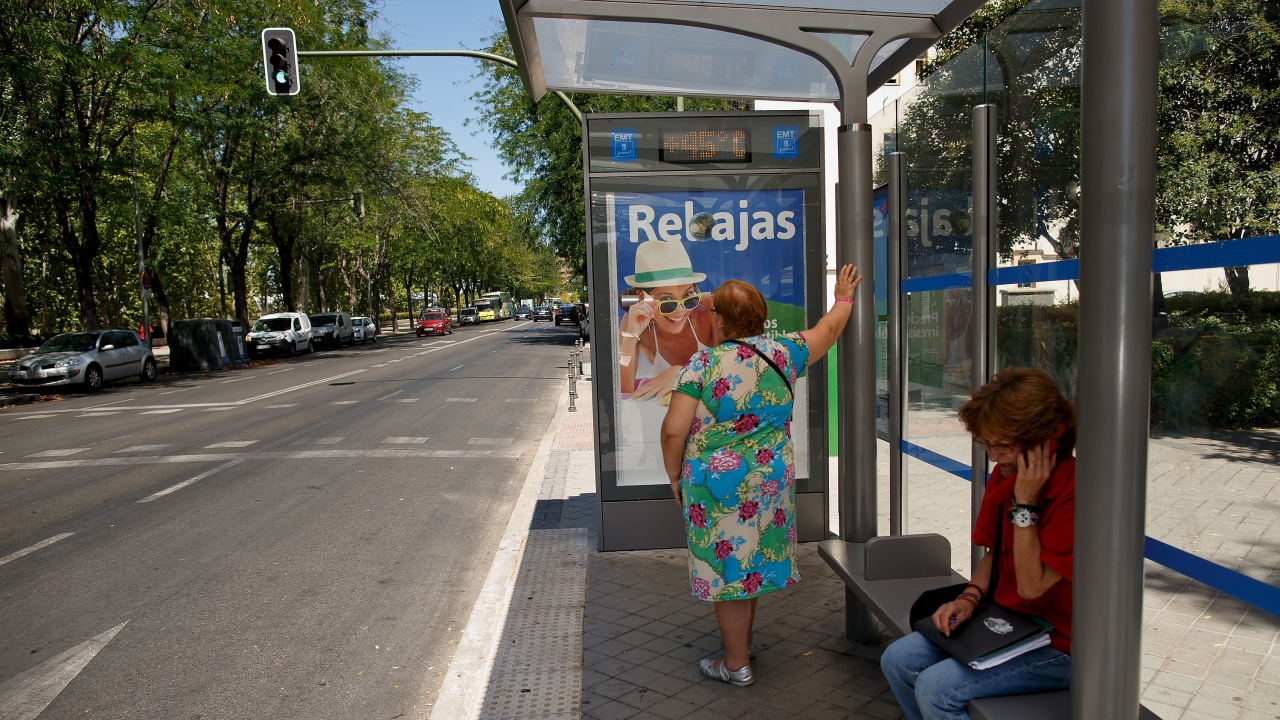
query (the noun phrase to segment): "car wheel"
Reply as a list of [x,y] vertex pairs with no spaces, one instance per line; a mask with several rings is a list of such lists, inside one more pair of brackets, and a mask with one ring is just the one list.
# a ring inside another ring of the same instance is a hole
[[84,384],[84,389],[89,392],[94,392],[100,389],[103,383],[103,373],[101,368],[96,364],[91,364],[85,369]]
[[149,357],[145,359],[140,377],[142,382],[153,382],[156,378],[157,370],[155,360]]
[[297,352],[296,342],[291,342],[288,348],[287,355],[291,357],[295,356]]

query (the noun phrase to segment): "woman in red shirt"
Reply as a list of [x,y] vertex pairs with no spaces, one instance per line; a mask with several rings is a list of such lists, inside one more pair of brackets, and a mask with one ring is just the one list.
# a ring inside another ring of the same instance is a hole
[[[992,600],[1003,606],[1043,618],[1053,625],[1049,644],[986,670],[976,670],[958,661],[921,634],[913,632],[890,645],[881,658],[881,667],[908,720],[968,720],[966,705],[973,698],[1060,690],[1069,687],[1075,491],[1075,409],[1049,375],[1034,368],[1008,368],[998,373],[959,409],[962,423],[997,466],[990,474],[972,537],[974,543],[991,549],[1000,536],[998,579]],[[971,584],[952,601],[943,604],[932,615],[934,626],[945,635],[968,620],[991,588],[993,553],[987,553],[974,571]]]

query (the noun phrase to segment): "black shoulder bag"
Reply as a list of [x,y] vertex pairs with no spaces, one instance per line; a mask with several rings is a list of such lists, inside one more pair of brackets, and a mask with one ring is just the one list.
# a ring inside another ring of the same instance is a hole
[[763,352],[753,345],[733,339],[729,339],[724,342],[747,348],[751,350],[768,364],[779,376],[783,381],[792,397],[794,397],[794,392],[790,382],[785,373],[768,357]]

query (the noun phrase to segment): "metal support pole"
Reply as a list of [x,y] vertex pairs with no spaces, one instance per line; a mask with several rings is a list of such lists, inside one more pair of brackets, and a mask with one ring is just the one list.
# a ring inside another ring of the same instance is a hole
[[[973,227],[971,264],[972,272],[970,340],[971,360],[971,386],[975,390],[987,382],[992,373],[994,357],[991,353],[994,345],[996,327],[993,321],[995,306],[993,289],[988,284],[988,272],[993,267],[999,237],[996,212],[997,190],[997,161],[998,106],[984,103],[973,108],[972,153],[972,177]],[[988,470],[988,460],[984,450],[974,443],[971,447],[971,518],[977,519],[984,494]],[[986,551],[980,545],[973,544],[971,548],[971,567],[976,568]]]
[[1081,138],[1081,238],[1090,248],[1081,254],[1078,390],[1079,422],[1076,506],[1071,705],[1072,720],[1099,718],[1132,720],[1139,715],[1144,537],[1149,426],[1152,298],[1152,239],[1154,235],[1157,79],[1159,51],[1157,0],[1083,0],[1083,48]]
[[906,464],[902,446],[905,436],[908,383],[906,360],[904,298],[901,288],[906,269],[905,214],[907,199],[907,185],[906,178],[907,162],[905,153],[896,152],[886,155],[888,175],[886,233],[887,277],[887,336],[885,340],[887,349],[890,527],[890,534],[897,535],[907,533]]
[[[876,485],[875,369],[874,258],[871,169],[872,165],[871,126],[863,121],[840,125],[838,132],[839,193],[836,250],[837,266],[849,263],[857,265],[863,276],[849,324],[838,340],[839,453],[839,492],[841,536],[845,541],[864,542],[874,536],[877,530]],[[846,636],[861,643],[869,640],[878,632],[873,615],[859,602],[850,602],[846,592]]]

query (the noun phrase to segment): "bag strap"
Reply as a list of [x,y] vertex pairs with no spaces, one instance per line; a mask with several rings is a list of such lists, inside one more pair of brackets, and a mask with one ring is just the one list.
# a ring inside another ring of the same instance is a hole
[[783,381],[792,397],[794,397],[794,392],[788,378],[776,364],[760,350],[753,345],[733,339],[725,340],[725,342],[747,348],[751,350],[768,364],[779,376]]

